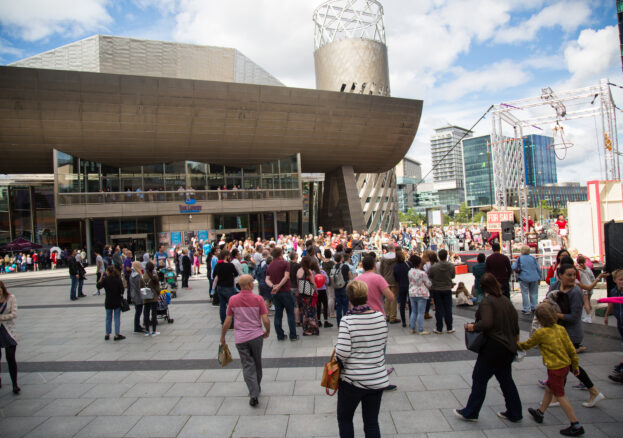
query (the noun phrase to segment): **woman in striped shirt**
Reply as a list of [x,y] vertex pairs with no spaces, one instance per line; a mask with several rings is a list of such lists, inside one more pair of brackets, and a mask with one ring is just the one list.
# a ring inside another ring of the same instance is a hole
[[385,348],[388,332],[385,316],[380,312],[372,310],[367,304],[368,294],[367,285],[361,281],[354,280],[349,283],[346,289],[346,294],[353,307],[341,320],[335,354],[342,366],[338,393],[337,416],[341,438],[354,438],[353,416],[357,407],[361,401],[365,438],[381,437],[378,418],[383,390],[388,387],[389,383],[385,363]]

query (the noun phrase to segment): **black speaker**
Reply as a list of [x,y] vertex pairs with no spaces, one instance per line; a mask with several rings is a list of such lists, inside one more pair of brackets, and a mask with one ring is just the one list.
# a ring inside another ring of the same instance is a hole
[[[605,271],[610,273],[617,269],[623,269],[623,222],[614,222],[614,220],[604,224],[604,245],[606,265],[605,266]],[[609,290],[614,287],[614,283],[609,276],[607,280]]]
[[514,223],[511,221],[504,221],[502,222],[501,223],[501,227],[502,233],[501,231],[502,240],[505,241],[515,240],[514,227]]

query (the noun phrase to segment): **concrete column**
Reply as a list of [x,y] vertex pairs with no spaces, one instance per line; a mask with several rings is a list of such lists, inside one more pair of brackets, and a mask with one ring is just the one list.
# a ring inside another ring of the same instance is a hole
[[91,221],[88,217],[87,219],[86,217],[85,222],[86,245],[87,258],[89,265],[93,264],[92,250],[91,231]]
[[207,219],[206,217],[207,224],[207,228],[209,229],[213,229],[215,228],[214,215],[212,214],[207,214]]
[[278,237],[278,228],[277,213],[275,210],[273,213],[274,229],[274,233],[275,241],[277,241]]

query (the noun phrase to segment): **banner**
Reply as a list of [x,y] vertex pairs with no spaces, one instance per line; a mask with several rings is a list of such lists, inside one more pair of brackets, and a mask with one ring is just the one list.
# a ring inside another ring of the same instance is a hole
[[174,246],[181,245],[182,241],[181,238],[182,240],[181,232],[172,232],[170,233],[171,245]]
[[199,241],[203,241],[204,242],[208,240],[208,234],[207,230],[199,230],[197,233],[197,237]]
[[514,213],[511,211],[494,211],[487,213],[487,230],[490,232],[501,232],[501,223],[507,221],[514,222]]

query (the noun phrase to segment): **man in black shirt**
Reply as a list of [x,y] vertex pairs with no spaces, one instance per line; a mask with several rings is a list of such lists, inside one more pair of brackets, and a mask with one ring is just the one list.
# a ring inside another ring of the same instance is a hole
[[238,293],[238,290],[234,287],[238,273],[232,263],[230,263],[230,254],[228,250],[224,249],[219,252],[219,259],[214,269],[213,292],[215,289],[219,297],[221,325],[225,321],[228,302],[230,297]]

